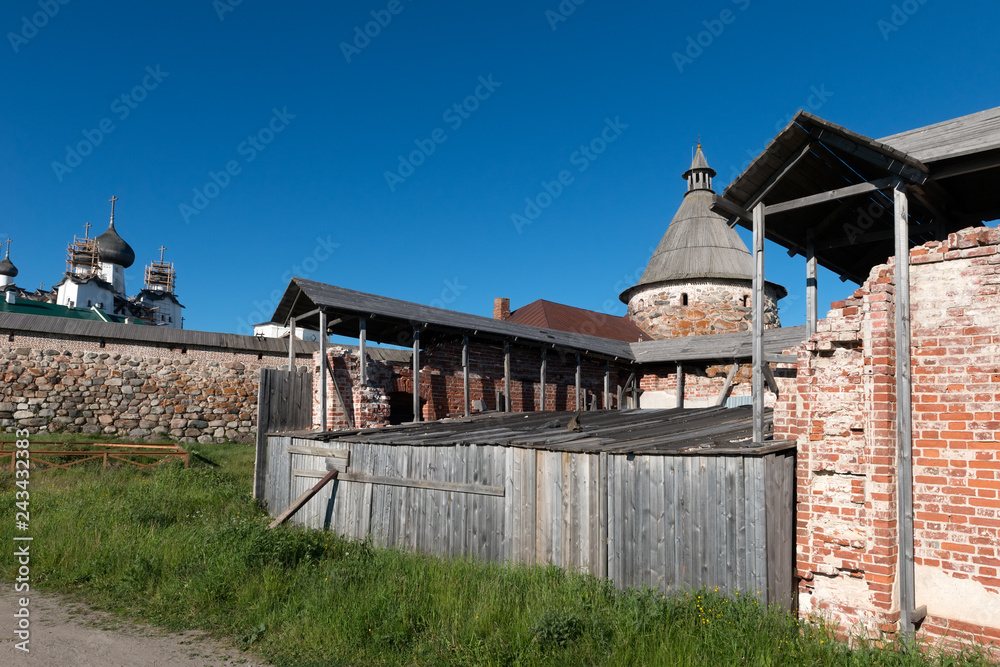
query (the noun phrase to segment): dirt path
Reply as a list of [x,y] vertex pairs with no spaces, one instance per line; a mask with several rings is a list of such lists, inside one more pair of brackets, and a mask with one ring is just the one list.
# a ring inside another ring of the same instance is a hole
[[196,667],[268,667],[254,656],[206,638],[198,632],[171,633],[152,627],[127,623],[63,597],[33,592],[30,596],[30,653],[16,649],[14,634],[19,594],[14,593],[10,584],[4,582],[0,597],[0,665],[29,665],[33,667],[157,667],[161,666]]

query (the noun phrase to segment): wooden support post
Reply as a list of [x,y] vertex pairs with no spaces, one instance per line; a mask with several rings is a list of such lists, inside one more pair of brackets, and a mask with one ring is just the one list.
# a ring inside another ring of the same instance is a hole
[[294,345],[296,329],[296,320],[293,316],[290,320],[288,351],[288,371],[295,372],[295,360]]
[[730,369],[725,382],[717,397],[715,404],[717,406],[722,406],[726,400],[736,374],[739,368],[739,363],[735,362]]
[[753,371],[752,380],[753,424],[753,443],[763,443],[764,401],[763,356],[764,266],[765,207],[763,203],[758,203],[753,210],[753,256],[755,268],[753,277],[752,316],[753,331],[752,352]]
[[676,408],[683,408],[684,406],[685,380],[683,366],[679,361],[676,365],[676,376],[677,380],[676,391]]
[[420,349],[419,345],[420,333],[420,327],[414,327],[413,332],[412,374],[413,376],[413,398],[414,422],[420,422],[422,418],[420,406]]
[[541,351],[540,380],[540,402],[542,411],[546,411],[546,396],[547,390],[546,383],[547,361],[547,348],[543,347]]
[[512,407],[511,392],[510,354],[510,341],[504,341],[504,400],[505,412],[511,412]]
[[327,484],[338,476],[338,470],[335,469],[330,471],[313,487],[302,494],[285,510],[269,524],[268,528],[272,529],[286,522]]
[[328,412],[327,367],[328,363],[327,358],[327,343],[328,339],[327,330],[327,314],[325,309],[321,309],[319,314],[320,324],[320,367],[319,371],[320,385],[320,400],[321,418],[320,422],[322,431],[328,431]]
[[469,336],[464,334],[462,344],[463,387],[463,411],[465,417],[469,417],[471,413],[470,400],[470,372],[469,349]]
[[603,398],[603,404],[602,408],[605,410],[610,409],[609,403],[610,393],[610,363],[607,359],[605,362],[604,375]]
[[903,636],[912,637],[914,631],[915,591],[912,456],[911,341],[908,217],[908,199],[903,180],[897,180],[894,186],[895,233],[895,280],[896,404],[898,451],[898,471],[899,571],[900,629]]
[[818,300],[817,261],[815,255],[814,230],[807,230],[806,255],[807,262],[806,271],[806,288],[807,332],[810,337],[816,332],[818,317]]
[[640,396],[639,391],[639,379],[634,371],[630,376],[629,381],[631,385],[632,399],[632,403],[631,407],[635,410],[640,408],[639,400]]
[[581,356],[577,352],[576,357],[575,386],[575,409],[579,412],[581,409],[581,387],[582,383],[581,372]]
[[359,383],[364,388],[367,384],[367,336],[366,317],[359,317]]

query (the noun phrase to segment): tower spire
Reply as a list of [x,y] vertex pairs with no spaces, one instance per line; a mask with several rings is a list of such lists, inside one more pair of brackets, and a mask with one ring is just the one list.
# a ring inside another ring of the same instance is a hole
[[712,190],[712,178],[716,176],[716,171],[709,166],[707,160],[702,152],[701,139],[699,134],[697,149],[693,157],[690,168],[681,176],[688,181],[688,193],[698,190]]

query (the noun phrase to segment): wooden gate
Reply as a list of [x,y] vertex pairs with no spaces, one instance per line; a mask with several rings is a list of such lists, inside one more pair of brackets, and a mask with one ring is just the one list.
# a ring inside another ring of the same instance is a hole
[[263,498],[267,463],[267,432],[302,430],[310,428],[312,423],[313,373],[272,369],[261,369],[259,378],[255,468],[253,491],[253,498]]

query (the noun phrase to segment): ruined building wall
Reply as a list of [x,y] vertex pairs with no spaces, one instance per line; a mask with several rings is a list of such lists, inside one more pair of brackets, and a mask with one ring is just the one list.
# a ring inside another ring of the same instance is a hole
[[[914,503],[916,606],[926,605],[929,613],[917,637],[1000,642],[1000,446],[997,441],[1000,414],[1000,230],[975,227],[911,250]],[[848,629],[861,628],[871,633],[896,630],[899,616],[896,421],[893,263],[876,267],[850,299],[836,303],[811,340],[798,349],[796,390],[780,397],[776,411],[776,436],[798,439],[797,559],[800,611],[830,616]]]
[[[330,347],[328,354],[336,379],[337,387],[327,378],[329,428],[347,428],[348,424],[336,393],[338,388],[356,427],[380,426],[388,423],[390,393],[413,395],[413,376],[411,363],[368,361],[368,386],[362,388],[359,383],[359,367],[356,348]],[[540,396],[541,350],[536,347],[511,345],[511,411],[522,412],[541,410],[574,410],[576,403],[575,374],[575,354],[562,354],[551,348],[547,353],[545,397]],[[460,341],[439,340],[427,343],[421,351],[420,392],[423,421],[463,415],[464,396]],[[470,374],[470,401],[483,400],[487,410],[504,409],[504,349],[502,344],[471,340],[469,348]],[[604,361],[582,357],[581,402],[583,409],[616,407],[617,386],[626,384],[631,368],[627,363],[611,363],[610,406],[603,404]],[[315,372],[314,425],[319,426],[319,352],[312,361]]]

